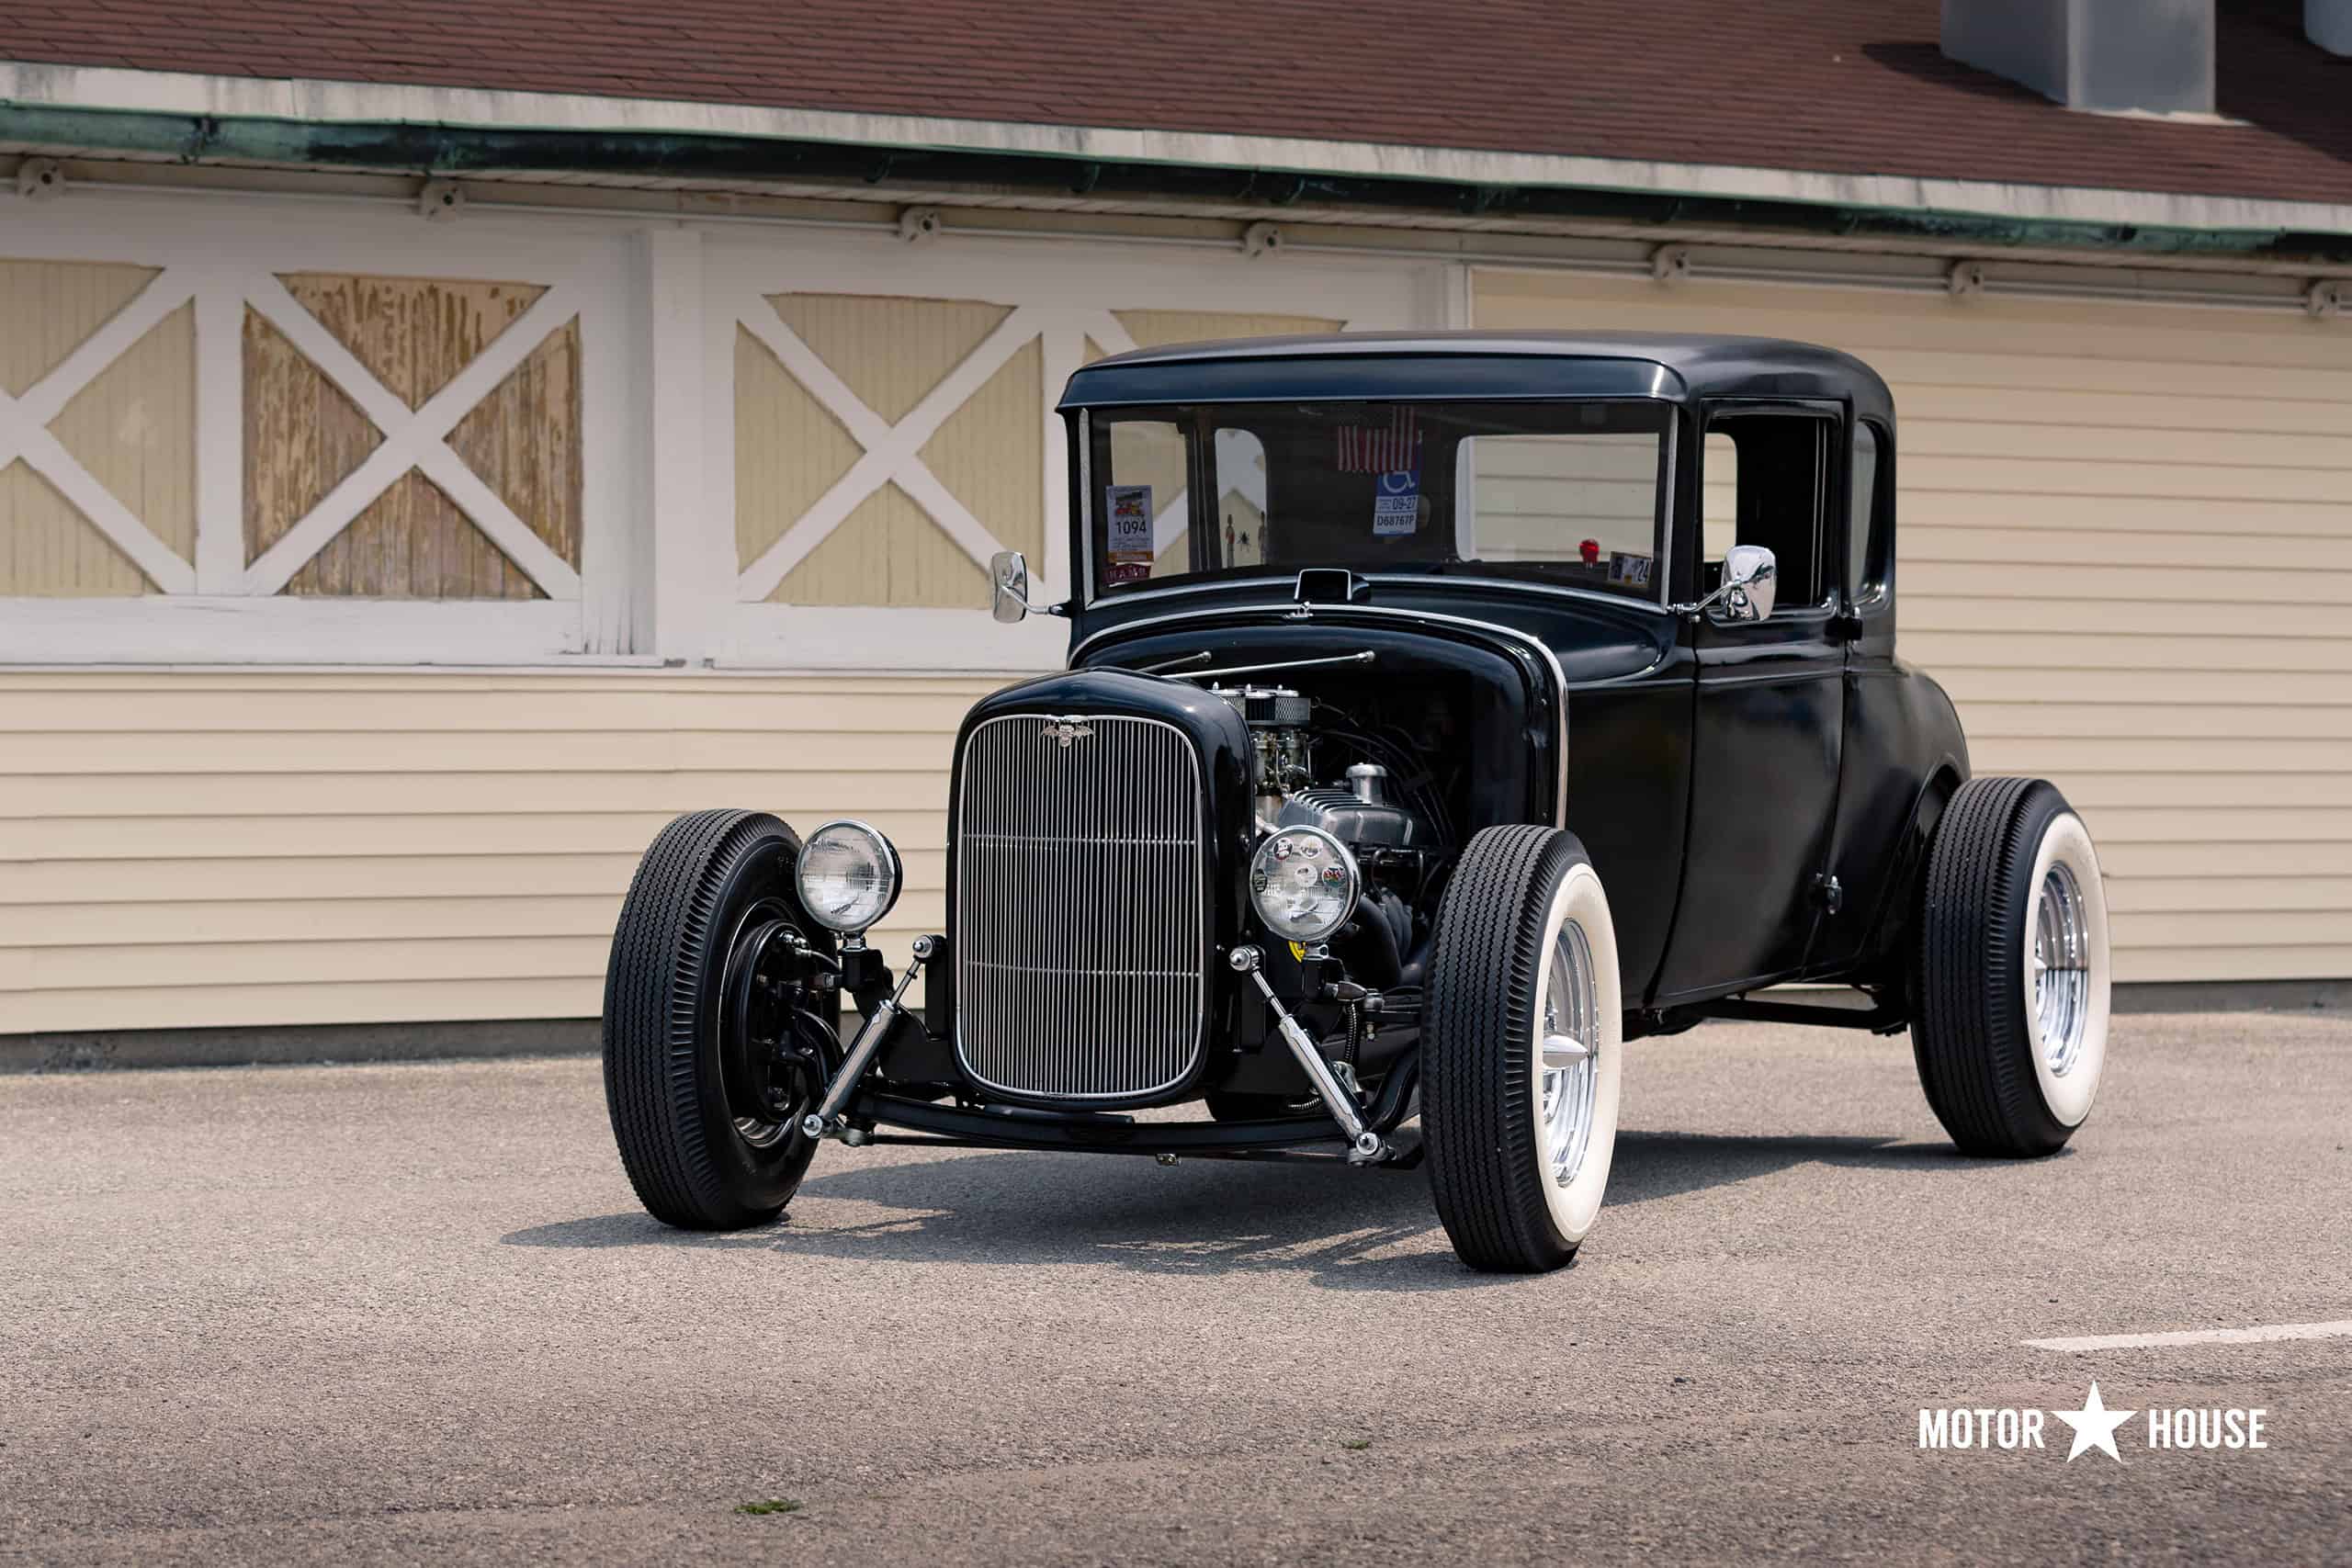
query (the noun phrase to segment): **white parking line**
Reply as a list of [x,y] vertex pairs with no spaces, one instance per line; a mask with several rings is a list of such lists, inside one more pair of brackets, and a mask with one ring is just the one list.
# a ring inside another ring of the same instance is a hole
[[2352,1319],[2329,1322],[2199,1330],[2035,1339],[2023,1342],[2027,1347],[2066,1352],[2209,1344],[2231,1344],[2323,1338],[2352,1336]]

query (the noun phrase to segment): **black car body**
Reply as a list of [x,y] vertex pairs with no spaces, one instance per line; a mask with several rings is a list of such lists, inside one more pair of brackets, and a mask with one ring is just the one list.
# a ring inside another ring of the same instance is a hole
[[[735,1005],[713,1064],[736,1126],[785,1126],[783,1145],[893,1137],[1162,1155],[1303,1156],[1341,1141],[1361,1164],[1411,1164],[1420,1149],[1396,1130],[1421,1111],[1446,1224],[1472,1262],[1541,1268],[1581,1237],[1566,1221],[1461,1221],[1439,1125],[1528,1089],[1538,1123],[1600,1073],[1586,1057],[1717,1015],[1903,1028],[1940,980],[1921,953],[1941,929],[1929,863],[1946,812],[1971,780],[1964,735],[1943,690],[1896,657],[1896,415],[1885,383],[1854,357],[1806,344],[1730,337],[1446,334],[1255,340],[1129,353],[1080,369],[1061,401],[1071,455],[1069,670],[1001,690],[974,707],[958,735],[949,805],[948,929],[928,942],[924,1006],[900,1012],[880,960],[821,919],[782,872],[800,844],[781,828],[761,954],[739,922],[723,969],[793,994],[781,1014]],[[2004,862],[1971,912],[1977,1010],[1930,1031],[1990,1050],[2041,1015],[2043,974],[2084,976],[2077,1007],[2046,1032],[2105,1034],[2105,914],[2084,837],[2073,905]],[[1607,907],[1541,931],[1536,904],[1588,863]],[[802,1022],[833,985],[855,996],[866,1021],[846,1050]],[[825,849],[872,884],[896,858],[847,822]],[[1319,919],[1350,878],[1345,920],[1318,940],[1282,940],[1274,919]],[[1025,611],[1026,562],[999,558],[1000,619]],[[1849,987],[1850,1006],[1756,995],[1797,981]],[[2040,784],[1988,811],[2075,818]],[[1431,1052],[1493,1061],[1439,1094]],[[1610,1018],[1559,1032],[1570,986]],[[1567,926],[1587,953],[1614,949],[1613,974],[1577,971]],[[2051,1129],[2020,1122],[2000,1152],[2035,1152]],[[1171,1122],[1134,1112],[1195,1100],[1209,1118]],[[2008,952],[2022,939],[2041,966],[2018,981]],[[1614,1056],[1600,1093],[1613,1136]],[[1532,1079],[1510,1041],[1536,1040]]]

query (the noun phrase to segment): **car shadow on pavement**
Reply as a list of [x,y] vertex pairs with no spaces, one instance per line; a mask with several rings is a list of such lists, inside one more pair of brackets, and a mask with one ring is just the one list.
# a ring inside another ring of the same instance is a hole
[[[565,1221],[518,1231],[501,1238],[507,1246],[576,1248],[651,1246],[731,1250],[763,1248],[787,1254],[911,1264],[1055,1265],[1111,1263],[1153,1272],[1209,1275],[1244,1269],[1304,1271],[1325,1288],[1410,1291],[1467,1289],[1509,1282],[1463,1269],[1446,1244],[1422,1173],[1353,1170],[1337,1163],[1272,1167],[1195,1159],[1170,1169],[1138,1157],[987,1151],[841,1168],[808,1179],[780,1224],[725,1235],[675,1231],[638,1212]],[[1912,1145],[1870,1136],[1741,1136],[1627,1132],[1617,1140],[1603,1226],[1613,1211],[1735,1183],[1812,1162],[1917,1171],[1972,1165],[1946,1145]]]

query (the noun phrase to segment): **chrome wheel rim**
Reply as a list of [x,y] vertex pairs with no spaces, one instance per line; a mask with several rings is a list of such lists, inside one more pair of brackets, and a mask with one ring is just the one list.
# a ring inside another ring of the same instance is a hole
[[734,1122],[739,1136],[752,1147],[764,1149],[773,1146],[791,1134],[795,1129],[786,1123],[760,1121],[750,1118],[738,1117]]
[[2072,870],[2063,861],[2052,864],[2037,890],[2029,958],[2038,1031],[2044,1060],[2053,1077],[2065,1077],[2080,1061],[2089,1020],[2089,927],[2083,891]]
[[1548,955],[1541,1024],[1537,1043],[1541,1065],[1541,1118],[1547,1169],[1554,1183],[1565,1187],[1575,1179],[1591,1141],[1599,1076],[1600,1012],[1597,979],[1589,944],[1581,926],[1572,919],[1564,924]]

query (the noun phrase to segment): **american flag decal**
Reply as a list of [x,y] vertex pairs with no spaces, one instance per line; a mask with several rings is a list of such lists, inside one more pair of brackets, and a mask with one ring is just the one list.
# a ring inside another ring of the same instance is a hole
[[1415,411],[1401,407],[1393,412],[1386,425],[1344,425],[1338,427],[1337,472],[1379,474],[1419,469],[1420,459],[1421,436]]

